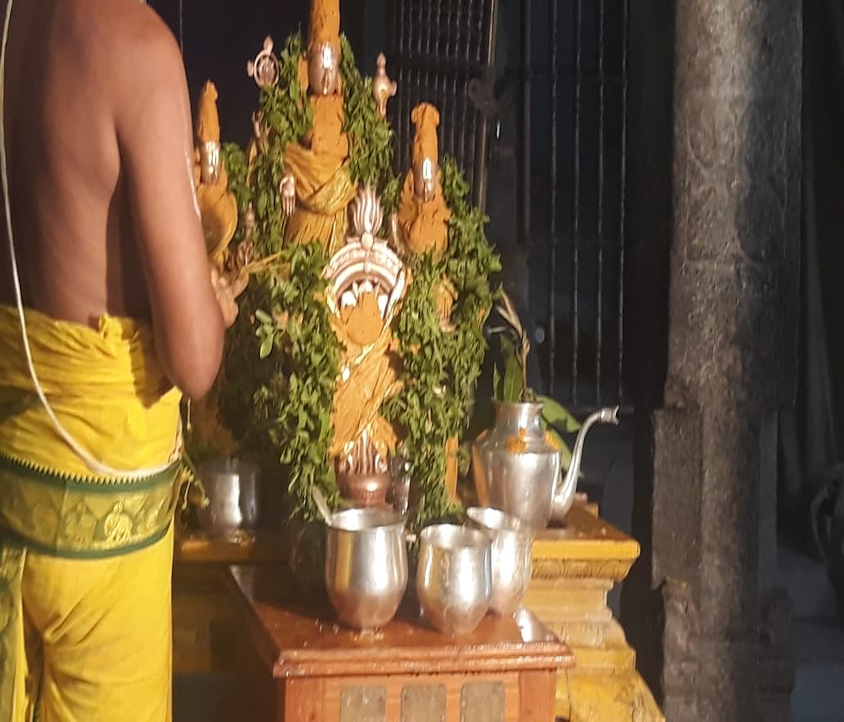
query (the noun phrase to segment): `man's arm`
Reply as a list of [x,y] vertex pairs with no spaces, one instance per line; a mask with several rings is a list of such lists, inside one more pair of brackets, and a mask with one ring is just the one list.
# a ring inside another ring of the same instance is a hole
[[134,47],[129,52],[124,44],[122,88],[116,94],[115,122],[122,164],[128,188],[136,237],[139,244],[150,301],[158,354],[171,380],[190,398],[203,397],[213,384],[221,362],[224,330],[220,307],[215,297],[192,178],[192,157],[193,149],[190,108],[182,60],[174,39],[160,20],[151,18],[135,30],[134,37],[123,42]]

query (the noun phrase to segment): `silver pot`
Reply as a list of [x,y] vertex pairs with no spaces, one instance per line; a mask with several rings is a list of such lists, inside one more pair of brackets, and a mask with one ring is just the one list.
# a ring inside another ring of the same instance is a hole
[[259,499],[259,477],[257,465],[240,459],[218,459],[207,461],[200,465],[198,472],[208,498],[207,506],[198,505],[197,514],[201,527],[211,535],[225,535],[240,531],[254,529],[258,521],[260,508]]
[[478,626],[489,608],[492,592],[491,549],[492,540],[488,534],[480,530],[449,524],[437,524],[425,528],[419,536],[420,546],[416,583],[417,593],[424,616],[440,631],[453,635],[470,633]]
[[479,499],[482,506],[498,508],[525,521],[535,529],[545,529],[551,520],[562,521],[573,503],[580,469],[584,439],[589,429],[596,423],[618,423],[617,408],[605,408],[593,414],[585,420],[576,440],[569,469],[563,478],[560,451],[549,442],[542,425],[542,403],[496,403],[496,422],[494,427],[479,438],[474,444],[472,470]]
[[496,509],[472,507],[467,510],[467,516],[476,524],[489,533],[492,538],[491,559],[492,585],[491,610],[503,616],[512,616],[521,602],[530,582],[531,575],[533,531],[526,522]]
[[403,518],[394,512],[372,508],[344,510],[331,515],[327,526],[327,543],[324,575],[329,598],[341,622],[351,627],[364,630],[373,630],[384,626],[392,620],[404,595],[408,579],[408,569]]

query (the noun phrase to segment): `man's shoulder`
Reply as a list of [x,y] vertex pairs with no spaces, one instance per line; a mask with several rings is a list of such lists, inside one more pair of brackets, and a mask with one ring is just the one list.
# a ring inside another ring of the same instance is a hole
[[82,12],[90,14],[88,27],[91,31],[90,58],[100,68],[108,68],[123,85],[128,79],[133,86],[161,81],[161,76],[182,68],[181,54],[175,38],[169,28],[156,12],[143,3],[124,0],[88,0],[87,6]]

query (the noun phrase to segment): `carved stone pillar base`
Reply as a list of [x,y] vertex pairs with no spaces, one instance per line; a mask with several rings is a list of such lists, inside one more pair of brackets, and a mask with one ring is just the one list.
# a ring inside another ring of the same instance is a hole
[[533,569],[531,583],[523,603],[571,648],[575,656],[575,667],[562,672],[558,678],[556,697],[556,715],[572,722],[607,722],[611,720],[660,721],[664,719],[649,689],[636,670],[636,654],[627,643],[624,632],[607,605],[607,596],[614,586],[625,578],[639,553],[639,544],[597,517],[597,509],[592,505],[576,503],[569,513],[565,529],[550,529],[538,535],[533,548]]

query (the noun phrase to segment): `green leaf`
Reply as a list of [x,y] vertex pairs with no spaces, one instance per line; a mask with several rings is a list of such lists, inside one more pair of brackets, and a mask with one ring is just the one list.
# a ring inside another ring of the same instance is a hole
[[523,380],[522,369],[516,351],[514,344],[502,336],[501,341],[501,348],[505,366],[502,387],[501,400],[507,402],[516,402],[520,401],[523,390]]
[[493,366],[493,379],[492,392],[494,398],[503,398],[503,393],[502,380],[500,372],[497,364]]
[[543,403],[543,410],[542,414],[543,418],[549,425],[561,430],[565,433],[574,433],[580,430],[581,426],[580,422],[557,401],[549,397],[539,395],[536,399]]
[[503,384],[502,400],[506,402],[519,402],[522,395],[522,377],[521,368],[517,358],[514,356],[509,359],[506,366]]
[[271,316],[261,309],[257,309],[255,312],[255,317],[264,324],[270,324],[274,322]]
[[274,341],[273,335],[267,335],[262,341],[260,347],[259,354],[259,358],[263,360],[267,358],[270,354],[272,350]]

